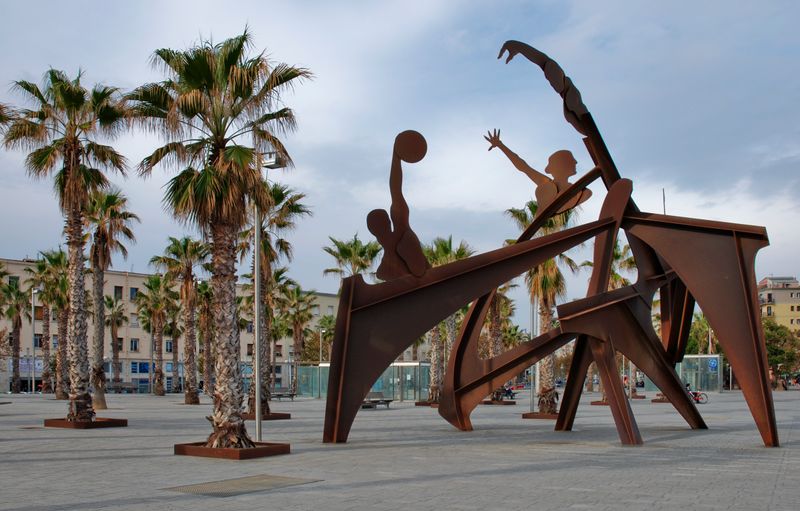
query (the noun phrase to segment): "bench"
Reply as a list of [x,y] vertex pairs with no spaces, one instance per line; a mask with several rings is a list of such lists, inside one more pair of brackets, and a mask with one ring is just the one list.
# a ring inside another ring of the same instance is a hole
[[138,392],[138,384],[131,382],[120,382],[116,384],[110,381],[107,385],[107,391],[118,393],[126,393],[126,394]]
[[276,387],[270,394],[270,399],[276,399],[280,401],[284,398],[289,398],[293,401],[296,394],[295,392],[292,392],[290,388],[280,387]]
[[388,409],[390,403],[394,400],[385,398],[382,392],[369,392],[362,403],[361,408],[377,408],[378,405],[383,405]]

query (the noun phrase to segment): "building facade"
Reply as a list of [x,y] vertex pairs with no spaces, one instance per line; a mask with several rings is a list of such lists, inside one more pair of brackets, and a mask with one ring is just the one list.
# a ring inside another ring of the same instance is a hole
[[800,282],[794,277],[767,277],[758,282],[758,288],[759,300],[762,317],[770,318],[780,325],[786,326],[793,331],[800,330]]
[[[137,313],[135,299],[139,291],[143,290],[148,274],[110,270],[105,273],[104,294],[122,300],[129,321],[118,329],[117,341],[120,346],[121,378],[127,387],[143,392],[148,391],[153,371],[153,356],[151,335],[142,328]],[[32,385],[38,390],[43,366],[41,341],[42,331],[42,308],[37,296],[33,294],[34,328],[28,319],[23,320],[20,339],[20,371],[23,391],[27,391]],[[289,366],[294,362],[293,341],[289,337],[273,341],[275,387],[289,387]],[[173,387],[173,348],[177,349],[179,357],[178,377],[183,378],[183,338],[179,339],[178,346],[173,346],[173,340],[165,336],[163,349],[165,385],[168,391]],[[336,316],[338,309],[338,295],[325,293],[314,293],[316,300],[313,310],[313,317],[307,328],[317,329],[320,318],[325,315]],[[8,274],[6,280],[17,280],[22,290],[29,289],[27,267],[34,265],[32,260],[0,259]],[[249,367],[251,363],[254,343],[254,327],[250,322],[241,332],[241,359],[246,375],[250,374]],[[0,388],[3,392],[10,391],[11,359],[8,357],[0,363]],[[108,380],[112,377],[110,363],[112,354],[110,330],[106,329],[104,353],[106,364],[105,370]],[[56,315],[51,313],[51,356],[54,356],[59,342]],[[92,317],[89,313],[88,343],[91,352],[93,330]],[[11,323],[3,317],[0,321],[0,331],[6,329],[10,335]],[[86,279],[87,295],[91,294],[92,279],[88,274]],[[201,347],[197,346],[196,354],[201,354]],[[241,284],[237,293],[243,294]],[[202,382],[202,372],[197,381]]]

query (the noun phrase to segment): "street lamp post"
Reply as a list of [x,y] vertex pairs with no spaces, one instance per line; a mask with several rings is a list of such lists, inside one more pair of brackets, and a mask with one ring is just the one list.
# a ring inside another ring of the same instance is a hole
[[[256,441],[260,442],[262,438],[262,429],[261,425],[262,411],[261,396],[262,392],[261,385],[261,308],[262,299],[261,278],[261,233],[262,223],[261,212],[258,204],[254,202],[254,287],[254,332],[255,336],[254,345],[255,350],[254,357],[253,377],[255,381],[255,409]],[[286,167],[284,162],[277,153],[267,153],[262,165],[265,170],[265,181],[267,181],[267,169],[276,169]]]
[[321,328],[319,338],[319,350],[318,373],[318,398],[322,399],[321,398],[321,373],[322,353],[322,349],[323,337],[327,330]]

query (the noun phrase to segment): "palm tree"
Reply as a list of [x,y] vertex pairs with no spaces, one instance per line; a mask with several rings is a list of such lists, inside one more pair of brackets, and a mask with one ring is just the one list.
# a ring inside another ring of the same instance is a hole
[[[259,304],[260,310],[260,358],[266,365],[265,370],[261,372],[261,412],[266,415],[270,414],[269,406],[271,365],[270,361],[272,337],[270,336],[276,297],[276,287],[273,276],[273,270],[281,258],[291,262],[293,255],[291,243],[283,237],[285,233],[294,229],[299,218],[306,215],[311,215],[311,210],[302,201],[305,195],[279,183],[269,183],[266,179],[263,183],[267,190],[270,198],[270,207],[262,214],[260,275],[263,301]],[[248,251],[255,232],[253,227],[240,234],[240,252],[243,258]],[[248,414],[255,414],[255,385],[251,385],[248,394]],[[248,301],[248,306],[253,310],[254,295]],[[252,253],[252,261],[255,268],[255,253]]]
[[[630,250],[629,245],[620,246],[619,240],[616,240],[612,253],[610,268],[608,290],[615,290],[630,285],[631,281],[622,274],[622,272],[633,272],[637,270],[635,262]],[[586,386],[587,391],[594,391],[594,381],[595,365],[593,362],[589,368]],[[587,260],[580,264],[581,267],[593,268],[593,261]],[[606,395],[603,391],[601,401],[606,401]],[[635,394],[635,385],[632,390]]]
[[[293,351],[296,362],[303,352],[304,342],[304,333],[307,325],[313,316],[312,310],[317,300],[312,292],[303,291],[297,284],[289,287],[279,299],[279,306],[292,329],[293,347]],[[297,369],[292,372],[291,392],[297,392]]]
[[5,306],[4,315],[11,323],[11,331],[10,340],[12,359],[12,393],[20,393],[20,334],[23,318],[31,320],[29,294],[21,289],[18,281],[14,280],[2,285],[0,289],[0,302]]
[[[39,298],[42,310],[42,331],[41,344],[43,364],[41,393],[53,393],[52,378],[50,371],[50,343],[51,309],[52,299],[56,284],[53,280],[53,277],[46,259],[40,256],[31,267],[26,267],[25,270],[29,275],[29,282],[31,287],[39,290]],[[0,268],[0,278],[2,278],[2,268]]]
[[169,310],[167,321],[164,329],[164,333],[171,338],[172,370],[172,392],[177,393],[181,392],[179,372],[179,340],[183,333],[183,330],[180,325],[180,319],[179,317],[181,312],[180,307],[176,305]]
[[202,349],[202,354],[203,390],[206,395],[212,395],[212,387],[214,363],[214,333],[212,307],[213,297],[211,287],[207,281],[202,281],[197,284],[196,293],[198,316],[198,336]]
[[104,305],[106,309],[105,320],[105,326],[110,328],[112,352],[112,386],[114,391],[118,393],[119,390],[121,367],[119,359],[120,345],[118,341],[118,329],[130,320],[125,314],[125,307],[123,302],[111,296],[106,295],[104,298]]
[[55,377],[55,397],[59,400],[68,400],[69,377],[67,355],[67,338],[69,311],[68,256],[62,249],[42,252],[42,256],[46,262],[48,268],[50,284],[45,292],[56,314],[57,320],[58,341],[56,353]]
[[165,395],[163,368],[163,337],[169,314],[175,305],[178,295],[172,288],[172,280],[157,273],[148,277],[144,283],[145,291],[141,291],[137,294],[136,301],[140,317],[148,317],[154,341],[153,347],[155,358],[153,371],[154,379],[154,395],[161,396]]
[[[207,261],[210,251],[208,246],[203,242],[187,237],[179,238],[169,237],[169,244],[166,248],[163,255],[153,257],[150,262],[158,268],[163,269],[170,278],[181,281],[180,295],[183,313],[184,347],[184,375],[185,393],[184,398],[185,404],[199,404],[199,397],[197,391],[195,350],[196,342],[195,326],[196,298],[195,267],[203,264]],[[178,353],[174,346],[174,353]]]
[[95,390],[94,397],[94,409],[106,409],[105,388],[106,376],[104,370],[105,303],[103,289],[105,272],[111,266],[113,253],[120,253],[126,260],[128,252],[122,240],[134,242],[135,238],[130,225],[135,221],[139,222],[139,217],[127,210],[128,199],[118,188],[107,190],[95,190],[90,195],[85,214],[87,226],[91,235],[90,260],[93,278],[94,335],[92,357],[91,379]]
[[347,277],[368,272],[382,249],[381,245],[376,241],[364,243],[358,238],[358,234],[355,234],[352,240],[342,241],[332,237],[328,237],[333,245],[324,247],[323,250],[334,258],[336,266],[335,268],[328,268],[323,271],[323,275],[334,274]]
[[[528,288],[532,304],[535,300],[539,305],[539,310],[541,334],[550,329],[553,321],[553,312],[557,299],[564,296],[566,292],[566,283],[558,263],[561,263],[575,273],[578,267],[576,263],[564,253],[555,258],[548,260],[526,272],[525,281]],[[543,413],[556,413],[557,395],[555,388],[555,354],[550,354],[540,362],[540,387],[537,391],[539,395],[539,411]],[[523,208],[511,208],[506,212],[520,229],[525,229],[533,220],[538,210],[538,205],[536,201],[528,201]],[[555,215],[548,219],[539,231],[538,235],[546,235],[564,229],[570,224],[574,210],[570,210],[563,213]]]
[[67,419],[71,421],[86,421],[95,418],[89,391],[89,374],[84,277],[84,213],[91,191],[108,187],[108,182],[101,169],[114,170],[124,174],[125,158],[110,146],[101,144],[96,141],[98,135],[115,136],[125,128],[126,108],[115,87],[97,85],[89,91],[81,83],[81,72],[72,80],[62,71],[51,69],[45,75],[43,86],[22,80],[14,82],[14,88],[33,104],[33,108],[20,110],[10,124],[4,136],[5,146],[30,150],[25,162],[29,174],[39,179],[55,173],[55,187],[66,222],[69,268],[68,274],[70,307],[67,339],[70,370],[70,403]]
[[287,150],[276,135],[292,131],[296,126],[293,111],[285,107],[272,111],[279,104],[281,92],[311,75],[308,70],[281,64],[273,66],[262,53],[253,57],[247,55],[253,38],[246,32],[217,44],[205,40],[185,51],[157,49],[152,61],[169,75],[164,81],[141,86],[128,96],[143,126],[161,131],[168,141],[140,163],[140,171],[147,176],[159,162],[165,161],[180,169],[179,174],[169,181],[164,201],[168,210],[181,220],[195,225],[212,239],[212,267],[213,308],[217,352],[214,409],[211,418],[213,430],[206,443],[208,447],[253,447],[241,416],[242,384],[236,316],[236,236],[247,222],[247,201],[254,201],[263,211],[269,207],[269,200],[263,186],[260,171],[261,155],[272,150],[290,167],[292,162]]
[[[438,402],[444,373],[445,358],[450,350],[457,334],[457,319],[458,311],[448,317],[442,325],[438,325],[428,332],[430,368],[429,402]],[[453,246],[452,235],[447,238],[438,237],[433,240],[431,244],[423,247],[423,251],[431,266],[439,266],[469,257],[474,254],[474,250],[464,241],[461,241],[457,247]],[[444,325],[445,339],[443,343],[441,340],[441,329]]]

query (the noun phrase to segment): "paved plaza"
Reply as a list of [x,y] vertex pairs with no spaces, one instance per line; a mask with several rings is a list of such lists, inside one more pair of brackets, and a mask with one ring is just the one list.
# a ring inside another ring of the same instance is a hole
[[[347,445],[322,444],[324,400],[303,399],[273,403],[273,411],[291,412],[293,420],[264,422],[265,441],[290,442],[293,454],[247,461],[235,461],[173,456],[172,444],[203,440],[211,429],[205,418],[211,408],[207,397],[199,407],[182,405],[182,396],[111,395],[105,417],[129,418],[129,428],[82,431],[42,428],[42,418],[64,416],[67,405],[45,396],[0,396],[0,428],[0,510],[216,510],[473,509],[496,510],[514,509],[673,510],[706,509],[745,510],[793,510],[800,508],[800,434],[796,425],[800,419],[800,390],[774,394],[782,448],[764,448],[740,392],[710,394],[710,403],[699,407],[710,429],[691,432],[671,406],[636,400],[632,405],[646,445],[638,447],[621,447],[608,407],[588,406],[597,394],[584,395],[573,433],[553,432],[553,421],[523,420],[519,415],[530,407],[525,392],[516,406],[480,406],[473,415],[474,432],[458,432],[437,415],[436,410],[395,402],[390,409],[362,410],[357,417]],[[235,492],[250,481],[264,481],[270,489],[224,497],[167,489],[251,476],[261,476],[217,485]]]

